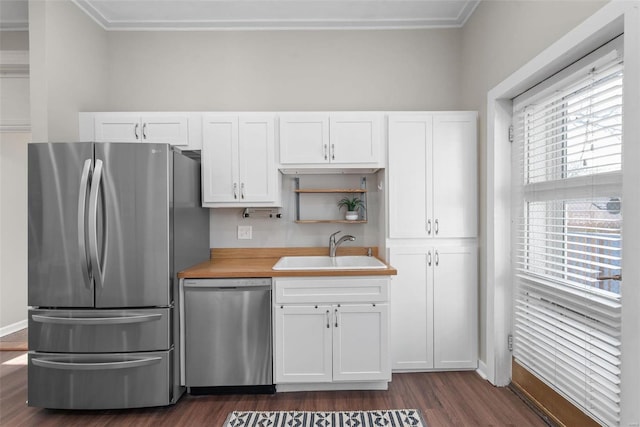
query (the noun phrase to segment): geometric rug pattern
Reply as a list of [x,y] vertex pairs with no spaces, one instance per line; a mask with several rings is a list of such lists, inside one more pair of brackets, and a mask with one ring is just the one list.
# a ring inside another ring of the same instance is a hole
[[235,411],[229,414],[223,427],[381,427],[385,426],[392,427],[426,427],[420,412],[414,409],[401,409],[399,410],[352,411],[341,411],[331,412],[321,411],[317,412],[299,411],[268,411],[264,412],[250,411]]

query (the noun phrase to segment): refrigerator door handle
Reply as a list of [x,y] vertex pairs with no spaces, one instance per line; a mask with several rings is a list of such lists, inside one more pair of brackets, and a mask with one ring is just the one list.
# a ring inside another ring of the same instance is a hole
[[91,265],[94,277],[102,288],[104,285],[104,272],[103,265],[101,265],[98,247],[98,229],[97,216],[99,193],[102,185],[103,169],[103,161],[97,158],[95,165],[93,178],[91,183],[91,187],[89,199],[89,242],[91,258]]
[[86,159],[83,167],[80,185],[78,205],[78,237],[79,249],[81,254],[80,258],[81,266],[86,289],[91,289],[91,275],[89,257],[86,246],[86,215],[87,193],[89,182],[89,177],[92,160],[90,159]]
[[125,324],[142,323],[160,320],[163,316],[160,314],[154,314],[142,315],[132,314],[118,317],[76,317],[72,318],[68,317],[63,317],[40,315],[33,315],[32,318],[35,322],[50,324],[85,325],[104,325]]
[[162,357],[149,357],[149,358],[127,361],[88,363],[66,362],[60,362],[36,358],[32,358],[31,361],[34,365],[45,368],[63,370],[72,370],[76,371],[81,370],[112,370],[134,368],[151,365],[162,361]]

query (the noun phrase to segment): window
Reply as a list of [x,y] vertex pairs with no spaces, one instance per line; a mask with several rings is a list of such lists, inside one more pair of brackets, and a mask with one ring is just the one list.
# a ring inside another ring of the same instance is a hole
[[623,69],[621,40],[614,40],[514,101],[514,130],[513,171],[519,171],[520,184],[515,186],[514,280],[516,284],[514,307],[514,356],[517,361],[602,424],[619,425],[622,270],[621,232],[622,228],[622,85]]

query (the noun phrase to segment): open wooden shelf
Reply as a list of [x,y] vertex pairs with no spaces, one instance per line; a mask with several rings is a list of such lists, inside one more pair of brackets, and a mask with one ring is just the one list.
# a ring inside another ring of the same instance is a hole
[[[367,198],[366,177],[361,178],[361,184],[360,188],[300,188],[300,178],[294,178],[295,183],[295,187],[294,191],[295,195],[295,200],[296,218],[295,223],[302,224],[325,223],[356,224],[360,224],[367,223]],[[364,205],[364,210],[360,213],[361,218],[357,220],[335,219],[300,219],[300,194],[361,194]]]
[[358,224],[367,223],[367,220],[296,220],[295,223],[303,224],[316,223],[335,223],[354,224]]
[[307,189],[299,189],[293,190],[297,193],[365,193],[368,191],[365,189],[327,189],[323,188],[313,189],[305,188]]

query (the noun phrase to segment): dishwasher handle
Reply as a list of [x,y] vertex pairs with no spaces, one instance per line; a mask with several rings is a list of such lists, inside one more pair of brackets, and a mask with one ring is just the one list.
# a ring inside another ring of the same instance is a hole
[[183,284],[184,290],[205,289],[212,291],[236,291],[249,290],[253,291],[266,290],[271,290],[271,283],[270,279],[262,280],[226,280],[185,280]]
[[190,290],[206,290],[212,292],[238,291],[271,291],[271,286],[241,286],[237,287],[231,286],[202,286],[184,285],[185,291]]

